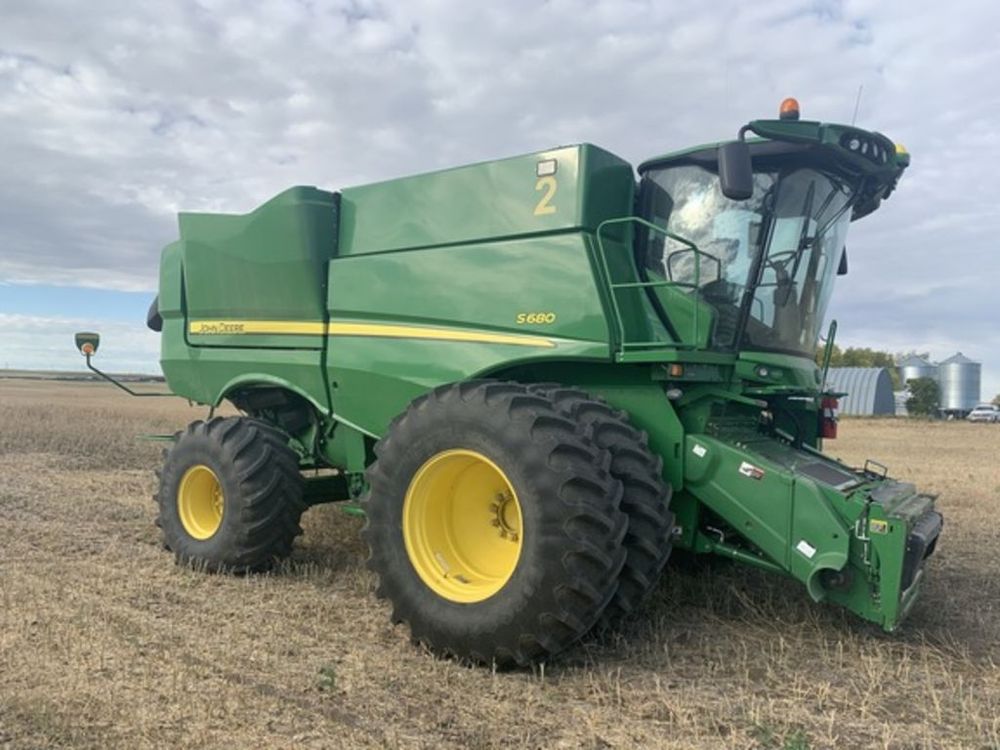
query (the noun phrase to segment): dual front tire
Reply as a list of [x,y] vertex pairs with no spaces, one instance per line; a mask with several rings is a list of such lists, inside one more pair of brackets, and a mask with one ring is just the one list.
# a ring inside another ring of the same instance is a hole
[[[369,567],[378,575],[378,594],[391,601],[393,621],[408,623],[414,639],[441,653],[500,666],[524,665],[544,660],[570,646],[605,617],[630,612],[653,585],[669,550],[671,518],[666,508],[669,495],[643,442],[644,436],[622,422],[622,415],[576,391],[489,381],[471,381],[439,388],[415,400],[376,446],[376,461],[368,471],[367,525],[362,533],[370,549]],[[639,538],[630,529],[635,500],[656,508],[656,531],[646,533],[644,516],[636,516]],[[608,447],[613,431],[629,445]],[[650,500],[635,494],[647,481]],[[646,546],[655,547],[646,561]]]

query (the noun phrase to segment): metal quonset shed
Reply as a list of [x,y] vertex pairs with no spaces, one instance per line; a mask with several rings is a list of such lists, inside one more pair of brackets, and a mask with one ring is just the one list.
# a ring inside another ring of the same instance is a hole
[[849,394],[839,400],[839,410],[842,415],[863,416],[895,416],[895,403],[892,380],[887,368],[871,368],[847,367],[845,368],[830,368],[826,382],[828,389]]

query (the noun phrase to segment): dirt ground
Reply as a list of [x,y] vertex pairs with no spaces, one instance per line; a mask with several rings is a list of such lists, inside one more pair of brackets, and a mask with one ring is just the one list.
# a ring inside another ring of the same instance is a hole
[[687,569],[670,568],[642,615],[609,640],[587,640],[546,669],[498,674],[435,658],[410,644],[406,629],[389,625],[387,605],[375,599],[358,534],[361,521],[327,505],[309,510],[292,560],[273,574],[239,577],[209,575],[178,567],[159,543],[151,494],[161,446],[135,439],[136,434],[172,432],[203,413],[173,399],[132,399],[105,385],[0,380],[0,748],[291,747],[320,748],[1000,748],[1000,425],[846,420],[831,452],[856,464],[871,456],[939,497],[947,523],[937,554],[930,563],[922,598],[899,632],[889,636],[842,611],[811,603],[797,583],[724,563]]

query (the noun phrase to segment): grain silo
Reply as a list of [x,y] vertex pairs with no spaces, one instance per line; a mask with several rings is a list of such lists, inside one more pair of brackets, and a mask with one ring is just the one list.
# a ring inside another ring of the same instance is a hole
[[938,376],[938,366],[932,363],[926,359],[915,354],[911,354],[906,357],[897,364],[900,377],[900,382],[904,388],[909,380],[927,377],[937,380]]
[[938,364],[938,379],[940,386],[941,399],[940,408],[946,415],[963,417],[979,403],[981,387],[981,364],[968,359],[960,353]]
[[829,368],[826,384],[828,390],[848,394],[839,400],[839,412],[843,415],[868,416],[893,416],[895,412],[895,403],[890,372],[885,368],[846,367],[846,368]]

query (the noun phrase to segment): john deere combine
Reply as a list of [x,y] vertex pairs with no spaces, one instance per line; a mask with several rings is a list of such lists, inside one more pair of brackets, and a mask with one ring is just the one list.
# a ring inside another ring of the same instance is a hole
[[180,239],[162,252],[159,294],[148,323],[162,334],[162,368],[173,393],[213,407],[227,399],[246,415],[197,421],[176,436],[165,460],[158,493],[159,524],[178,561],[214,569],[257,570],[290,553],[303,511],[313,503],[342,500],[368,517],[363,533],[380,594],[417,639],[440,652],[503,665],[521,665],[559,653],[595,625],[633,611],[660,577],[672,547],[724,557],[798,579],[812,599],[841,605],[891,631],[912,607],[943,522],[930,497],[889,477],[876,463],[853,469],[822,454],[822,438],[836,437],[836,394],[828,392],[813,356],[835,277],[846,270],[845,239],[849,223],[874,211],[895,187],[910,158],[883,135],[847,126],[799,120],[795,100],[788,100],[779,119],[750,121],[735,140],[660,156],[634,167],[607,151],[585,144],[332,192],[293,187],[246,215],[181,214]]

